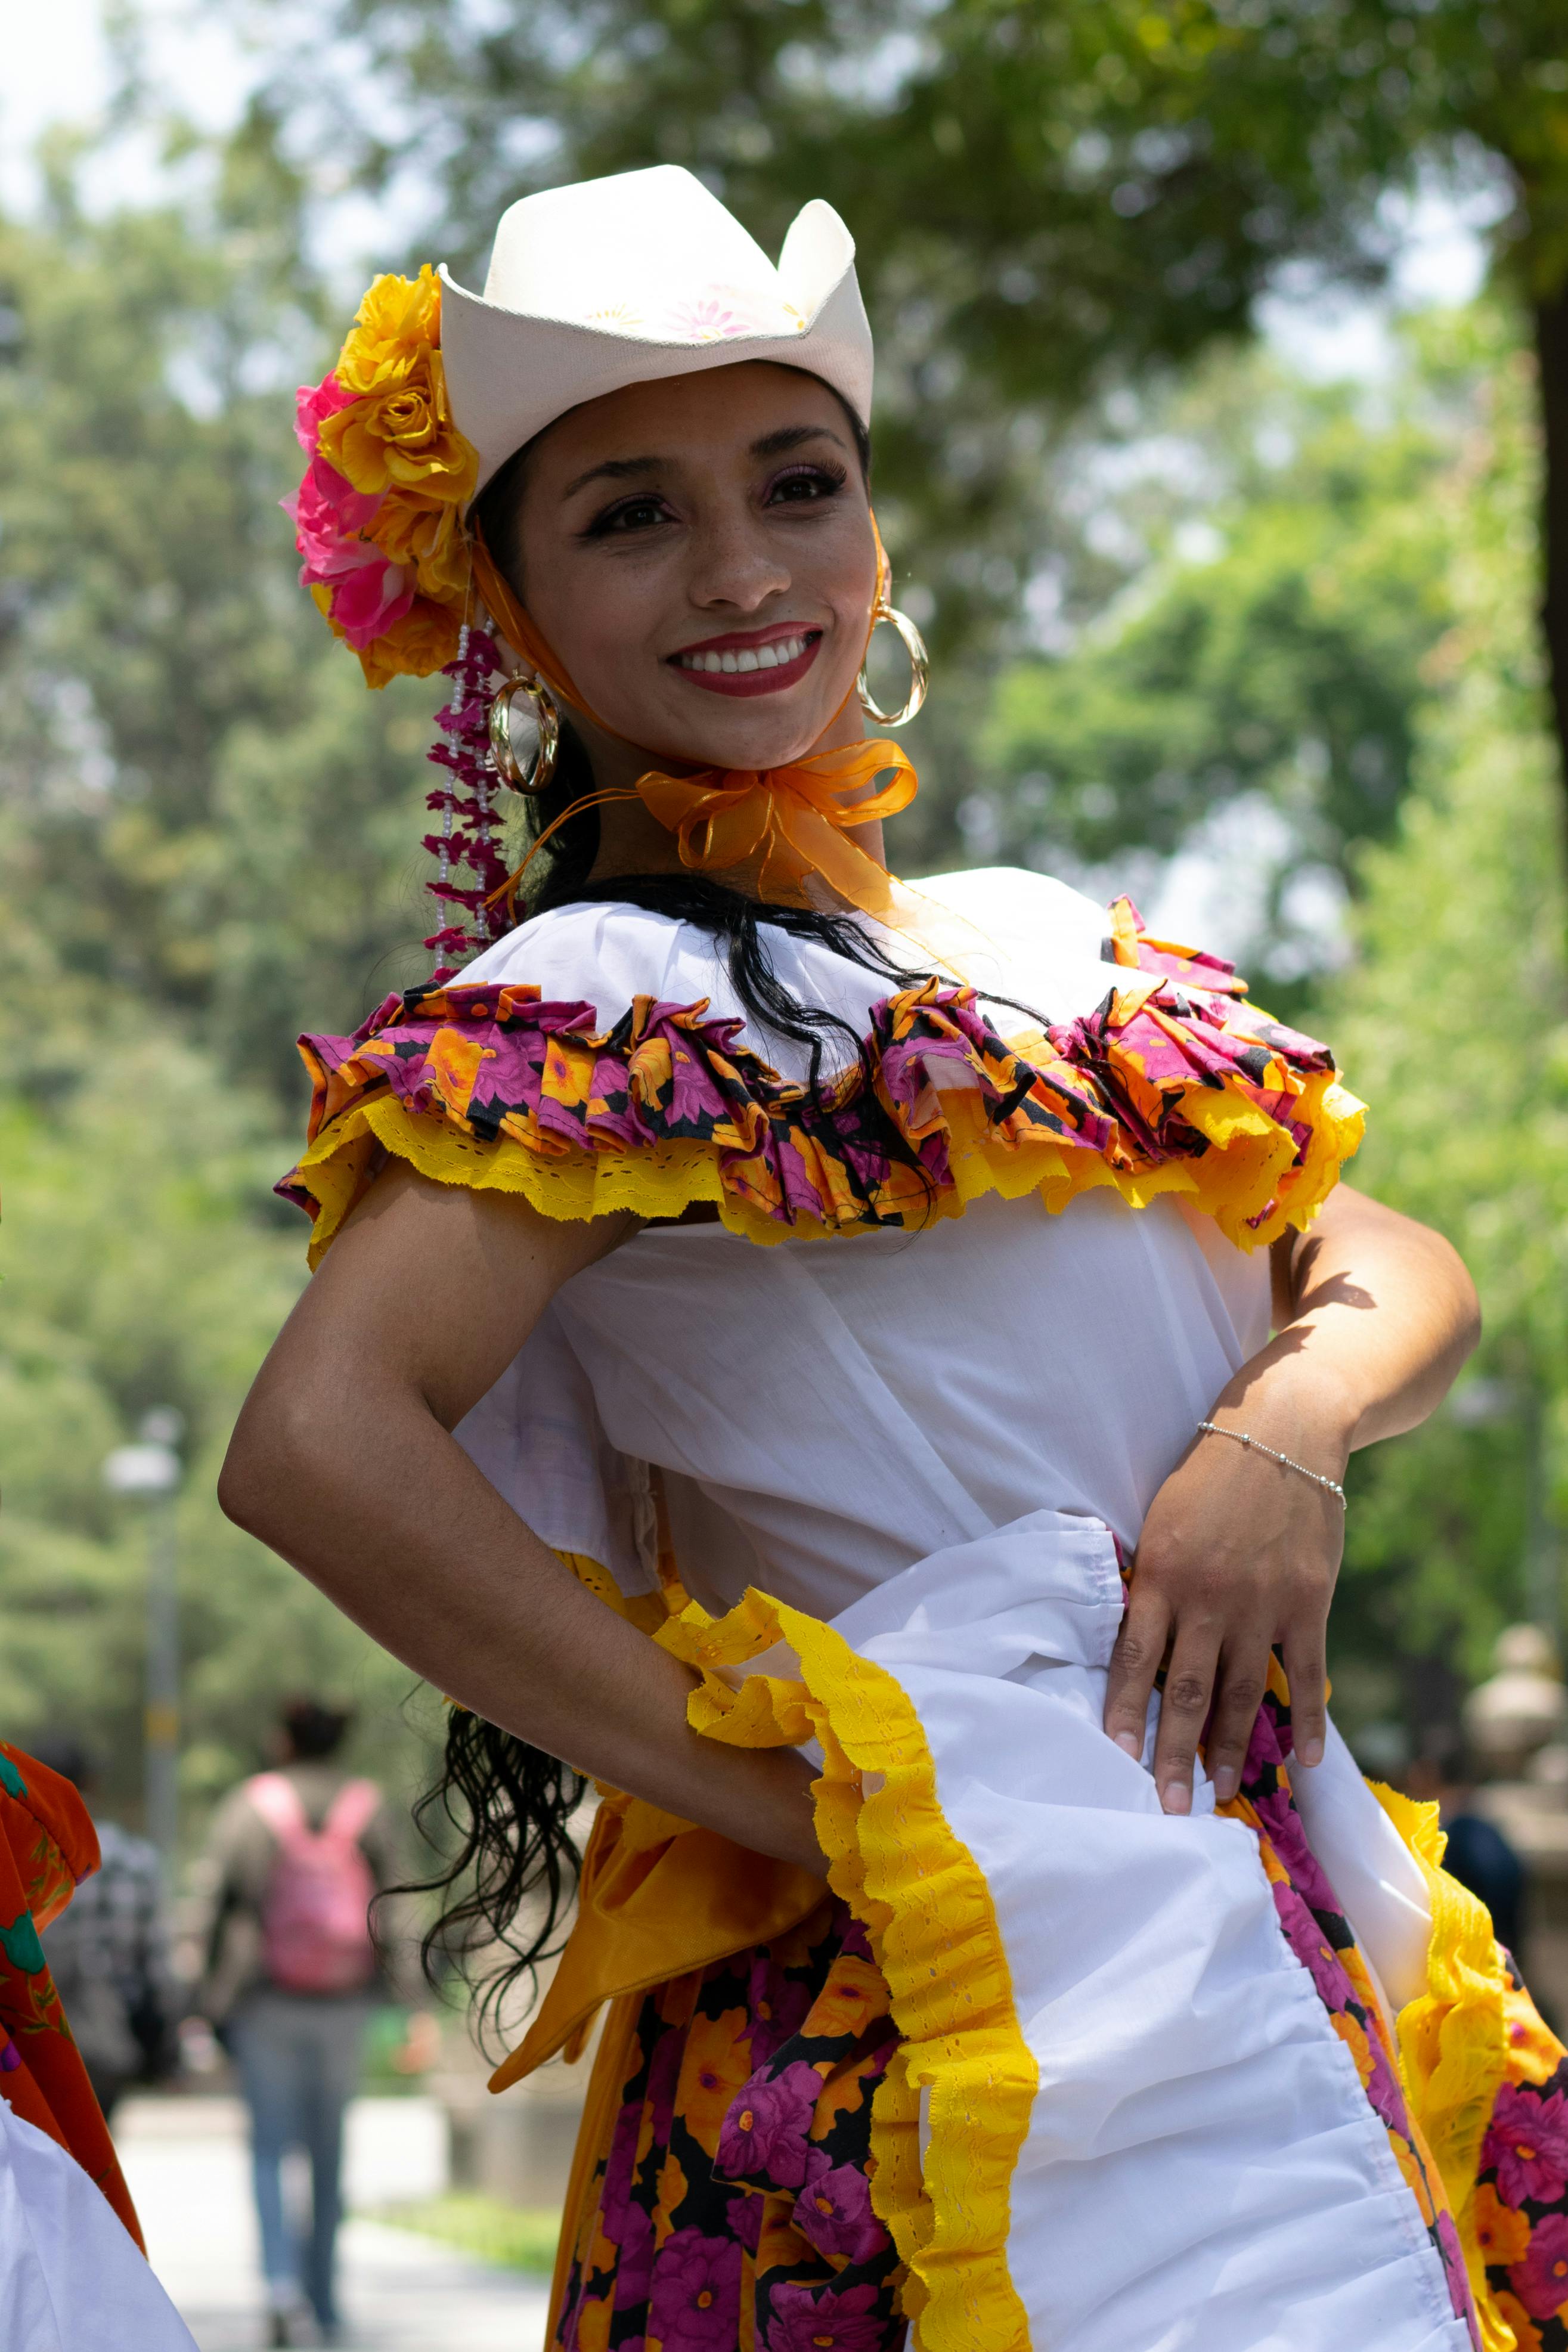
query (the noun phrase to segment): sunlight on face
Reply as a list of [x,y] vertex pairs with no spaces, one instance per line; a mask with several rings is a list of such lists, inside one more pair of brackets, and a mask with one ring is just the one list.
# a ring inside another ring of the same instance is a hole
[[[836,396],[817,380],[790,368],[753,362],[621,390],[574,410],[545,433],[527,463],[520,516],[521,582],[530,613],[589,706],[613,732],[662,758],[733,768],[775,767],[807,753],[826,734],[854,740],[861,732],[852,688],[865,648],[877,580],[868,496],[848,423]],[[833,727],[847,700],[850,724]]]

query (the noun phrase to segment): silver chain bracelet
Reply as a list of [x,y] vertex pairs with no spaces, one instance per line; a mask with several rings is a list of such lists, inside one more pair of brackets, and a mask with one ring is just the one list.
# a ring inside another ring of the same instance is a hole
[[1250,1450],[1256,1451],[1331,1493],[1339,1500],[1342,1509],[1349,1510],[1343,1485],[1313,1470],[1252,1437],[1249,1433],[1226,1428],[1205,1420],[1197,1424],[1200,1432],[1226,1437]]

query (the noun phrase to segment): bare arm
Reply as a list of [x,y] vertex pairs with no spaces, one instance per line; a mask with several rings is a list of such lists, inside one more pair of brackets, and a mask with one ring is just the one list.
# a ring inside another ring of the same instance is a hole
[[448,1433],[500,1377],[560,1285],[636,1230],[629,1216],[558,1224],[513,1199],[435,1186],[398,1165],[387,1170],[336,1242],[271,1350],[239,1418],[219,1486],[226,1512],[304,1572],[383,1645],[478,1714],[603,1780],[753,1848],[822,1874],[826,1868],[812,1827],[811,1769],[793,1750],[745,1752],[700,1738],[686,1724],[692,1674],[589,1593],[479,1472]]
[[[1166,1811],[1188,1810],[1195,1752],[1213,1706],[1205,1758],[1222,1801],[1234,1793],[1266,1681],[1270,1646],[1280,1643],[1290,1686],[1296,1750],[1308,1765],[1320,1760],[1325,1734],[1326,1622],[1343,1544],[1343,1511],[1333,1496],[1225,1438],[1199,1435],[1152,1502],[1140,1539],[1126,1617],[1112,1662],[1105,1720],[1108,1732],[1141,1754],[1148,1699],[1162,1662],[1168,1662],[1153,1770]],[[1418,1424],[1438,1405],[1480,1332],[1475,1290],[1458,1256],[1440,1236],[1342,1184],[1307,1234],[1278,1245],[1274,1262],[1277,1334],[1224,1390],[1207,1416],[1222,1427],[1242,1430],[1317,1472],[1340,1480],[1351,1451]]]

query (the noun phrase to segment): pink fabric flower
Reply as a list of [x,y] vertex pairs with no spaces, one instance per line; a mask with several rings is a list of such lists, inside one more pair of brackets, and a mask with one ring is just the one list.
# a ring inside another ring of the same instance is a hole
[[867,2284],[838,2292],[829,2288],[815,2294],[808,2286],[784,2283],[773,2289],[770,2318],[761,2339],[763,2352],[888,2352],[888,2347],[902,2340],[906,2323],[900,2317],[891,2323],[876,2310],[877,2289]]
[[762,2180],[769,2187],[799,2189],[805,2178],[807,2139],[823,2082],[814,2067],[799,2060],[785,2067],[774,2080],[754,2074],[731,2104],[723,2119],[718,2144],[716,2169],[726,2177]]
[[295,434],[309,458],[316,457],[321,425],[325,419],[351,404],[357,395],[344,389],[332,371],[317,386],[300,386],[296,397]]
[[1534,2097],[1519,2085],[1505,2084],[1499,2094],[1480,2156],[1483,2169],[1496,2167],[1500,2194],[1508,2204],[1518,2207],[1529,2201],[1552,2204],[1561,2198],[1568,2185],[1568,2099],[1561,2090],[1544,2098]]
[[819,2252],[843,2256],[855,2264],[868,2261],[885,2249],[888,2241],[882,2225],[871,2210],[868,2178],[853,2165],[836,2165],[825,2147],[809,2147],[806,2155],[806,2178],[793,2212],[794,2225]]
[[1534,2225],[1528,2252],[1523,2261],[1511,2266],[1509,2273],[1510,2287],[1533,2318],[1541,2320],[1552,2317],[1568,2304],[1568,2216],[1556,2213],[1547,2215]]
[[735,2241],[710,2236],[696,2229],[674,2232],[656,2257],[648,2314],[648,2334],[661,2344],[664,2352],[731,2352],[738,2340],[742,2259],[741,2247]]
[[390,562],[373,548],[367,550],[367,561],[349,572],[335,588],[331,607],[331,618],[342,628],[347,643],[356,651],[365,649],[407,613],[414,601],[415,588],[413,573]]
[[331,373],[316,387],[300,387],[296,402],[296,433],[310,461],[296,495],[281,504],[295,524],[296,546],[302,558],[301,584],[331,589],[331,616],[355,651],[364,650],[409,611],[416,593],[414,570],[393,562],[366,535],[384,502],[383,496],[360,492],[317,452],[321,421],[351,404],[354,397]]
[[360,562],[384,560],[380,551],[367,544],[361,536],[373,521],[382,503],[382,498],[354,491],[347,480],[321,459],[311,464],[293,498],[280,502],[296,525],[296,545],[304,561],[302,584],[329,584]]

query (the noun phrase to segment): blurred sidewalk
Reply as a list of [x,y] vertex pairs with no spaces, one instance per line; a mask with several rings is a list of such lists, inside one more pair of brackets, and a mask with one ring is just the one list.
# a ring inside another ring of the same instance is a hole
[[[264,2342],[244,2110],[235,2098],[148,2098],[128,2100],[117,2116],[115,2137],[155,2269],[204,2352],[255,2352]],[[484,2265],[426,2238],[367,2221],[351,2220],[340,2242],[346,2347],[353,2352],[541,2352],[547,2299],[544,2281]],[[446,2185],[446,2119],[432,2101],[413,2097],[357,2099],[350,2108],[346,2185],[350,2210],[434,2194]]]

